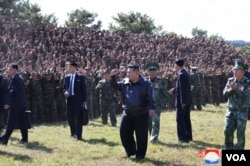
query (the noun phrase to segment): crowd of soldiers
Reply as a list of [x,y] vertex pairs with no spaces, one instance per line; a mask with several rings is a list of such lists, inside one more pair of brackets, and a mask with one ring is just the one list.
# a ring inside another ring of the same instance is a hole
[[[167,89],[175,85],[176,74],[173,70],[173,62],[178,58],[185,59],[185,64],[188,71],[192,74],[194,79],[192,85],[195,102],[193,109],[201,110],[208,102],[217,106],[226,100],[222,96],[222,90],[226,83],[228,77],[233,75],[231,69],[235,59],[242,59],[248,65],[249,56],[237,51],[233,46],[220,40],[211,40],[203,38],[191,38],[170,34],[162,36],[152,35],[143,33],[139,34],[126,33],[122,30],[113,32],[91,28],[85,28],[73,27],[69,28],[61,27],[54,27],[42,24],[36,25],[31,25],[24,21],[3,16],[0,15],[0,65],[1,73],[8,81],[8,77],[5,73],[6,68],[10,62],[15,62],[19,65],[21,73],[25,81],[27,97],[29,101],[26,108],[32,112],[32,119],[33,123],[60,121],[65,119],[65,99],[63,95],[63,82],[65,74],[65,64],[67,60],[78,61],[78,72],[86,76],[86,83],[88,92],[88,103],[89,115],[91,119],[97,118],[101,115],[100,106],[101,96],[102,91],[96,89],[99,81],[103,79],[105,69],[120,68],[120,79],[126,77],[126,65],[130,63],[135,63],[139,65],[143,76],[147,77],[145,66],[146,63],[151,61],[159,63],[159,72],[158,76],[166,80]],[[121,109],[119,95],[113,95],[115,103],[115,112],[120,113]],[[171,104],[174,109],[174,99],[171,97]]]
[[[27,109],[32,111],[32,123],[53,122],[65,120],[66,116],[65,115],[66,105],[63,91],[64,83],[64,75],[60,76],[60,74],[49,71],[46,71],[42,73],[22,71],[21,74],[25,82],[26,93],[27,97]],[[109,69],[97,71],[94,75],[88,66],[87,68],[86,66],[84,75],[86,83],[88,98],[87,102],[90,119],[94,119],[102,115],[102,120],[103,124],[107,124],[108,118],[107,120],[108,113],[112,112],[113,113],[110,117],[112,125],[116,127],[116,121],[115,114],[121,113],[121,106],[120,104],[121,100],[118,92],[111,88],[110,83]],[[214,74],[204,75],[204,73],[198,72],[196,67],[192,67],[190,71],[191,74],[192,94],[194,104],[192,108],[193,109],[202,110],[202,107],[209,103],[218,106],[222,102],[226,101],[221,94],[227,79],[226,75],[218,74]],[[171,79],[165,78],[164,77],[167,89],[170,89],[175,83],[175,78]],[[126,71],[124,66],[121,67],[120,79],[124,78]],[[174,108],[174,98],[172,97],[169,102],[170,108]],[[9,80],[6,77],[6,82]],[[146,77],[148,75],[142,75]]]

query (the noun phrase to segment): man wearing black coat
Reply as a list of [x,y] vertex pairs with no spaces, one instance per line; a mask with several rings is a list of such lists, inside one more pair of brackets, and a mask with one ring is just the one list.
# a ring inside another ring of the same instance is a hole
[[82,140],[82,135],[83,115],[83,110],[82,108],[86,105],[87,101],[87,94],[85,82],[85,78],[84,76],[77,73],[77,64],[74,62],[70,62],[70,64],[68,64],[67,69],[70,74],[66,75],[65,79],[64,90],[64,94],[67,99],[67,109],[66,113],[68,120],[68,121],[70,128],[71,136],[75,138],[77,140]]
[[[111,86],[115,89],[120,91],[122,96],[122,106],[123,110],[121,123],[120,130],[120,136],[122,144],[126,152],[125,156],[123,157],[127,158],[131,156],[136,155],[136,160],[141,160],[145,158],[146,153],[147,149],[148,137],[148,126],[149,116],[153,117],[155,114],[155,108],[153,96],[153,91],[149,81],[140,76],[139,69],[138,65],[129,65],[127,68],[127,78],[124,78],[121,82],[117,82],[117,74],[120,72],[116,69],[111,70]],[[135,131],[136,141],[134,135]]]
[[9,85],[10,99],[10,109],[8,115],[8,119],[7,124],[8,122],[7,128],[4,135],[0,137],[0,144],[8,145],[7,144],[9,139],[14,129],[17,124],[20,126],[21,134],[22,136],[21,143],[27,143],[28,141],[28,136],[27,121],[25,113],[26,106],[26,102],[25,87],[24,82],[22,78],[18,72],[18,65],[14,63],[13,63],[8,66],[8,71],[11,78],[10,81]]
[[180,59],[175,61],[175,71],[178,72],[178,75],[175,88],[172,88],[169,92],[170,94],[174,94],[175,96],[176,117],[177,123],[177,129],[178,139],[180,143],[184,142],[185,143],[189,143],[189,141],[192,141],[192,131],[190,115],[190,107],[192,103],[191,89],[190,76],[188,72],[183,68],[184,62],[184,60]]

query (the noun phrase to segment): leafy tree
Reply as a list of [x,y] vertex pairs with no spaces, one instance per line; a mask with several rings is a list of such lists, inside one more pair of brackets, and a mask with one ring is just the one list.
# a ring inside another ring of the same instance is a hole
[[7,17],[11,17],[20,19],[28,21],[30,24],[34,24],[45,23],[50,25],[57,26],[57,19],[54,14],[51,14],[43,16],[40,12],[41,12],[40,6],[39,6],[36,4],[32,4],[28,1],[30,0],[1,0],[0,3],[0,14],[4,15]]
[[167,34],[168,33],[164,30],[162,25],[157,26],[153,31],[153,34],[160,36],[163,36]]
[[211,40],[223,40],[224,42],[224,38],[223,37],[218,35],[219,34],[212,34],[214,35],[210,35],[209,38]]
[[199,29],[198,27],[194,27],[196,28],[193,28],[191,33],[193,37],[203,38],[207,38],[207,31],[202,29]]
[[15,15],[19,18],[24,20],[28,20],[31,24],[36,24],[40,22],[42,22],[42,20],[43,16],[40,14],[41,10],[39,6],[36,4],[30,4],[29,1],[23,1],[25,2],[18,3],[16,6]]
[[48,14],[47,16],[47,14],[42,17],[42,22],[49,25],[56,27],[57,27],[58,23],[58,18],[53,14]]
[[21,0],[0,0],[0,14],[2,15],[9,16],[9,17],[13,16],[13,12],[15,9],[15,7],[16,3],[20,1]]
[[68,20],[65,21],[65,25],[68,27],[72,27],[71,26],[75,27],[75,26],[84,28],[90,26],[95,27],[93,28],[99,29],[101,26],[102,22],[100,21],[97,22],[97,24],[93,24],[93,23],[98,15],[95,13],[91,13],[86,10],[82,9],[77,9],[72,11],[71,13],[67,13],[68,17]]
[[122,13],[118,13],[116,18],[115,16],[112,17],[115,22],[118,25],[115,25],[112,23],[109,24],[109,30],[112,31],[122,30],[126,32],[139,33],[146,32],[144,33],[151,34],[156,33],[160,34],[162,30],[162,26],[155,27],[154,20],[147,15],[146,14],[142,15],[141,13],[136,12],[129,12],[128,14]]

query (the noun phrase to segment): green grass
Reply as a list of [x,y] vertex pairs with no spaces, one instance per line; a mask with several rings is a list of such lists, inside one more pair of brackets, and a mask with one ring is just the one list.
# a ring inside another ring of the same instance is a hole
[[[119,127],[112,127],[109,125],[103,126],[100,119],[96,119],[95,121],[90,121],[89,125],[83,128],[83,141],[76,141],[68,135],[70,134],[67,122],[38,125],[29,130],[29,141],[28,145],[18,144],[21,136],[20,131],[15,131],[12,135],[7,146],[0,146],[0,165],[7,166],[11,166],[15,165],[19,166],[38,166],[68,166],[66,165],[75,166],[82,165],[95,166],[102,165],[100,166],[135,165],[170,165],[174,166],[187,165],[204,165],[204,158],[197,157],[197,152],[200,150],[204,150],[207,148],[212,148],[223,149],[224,136],[223,133],[224,119],[226,108],[225,104],[224,104],[218,107],[208,105],[202,109],[204,111],[192,111],[191,115],[193,131],[193,139],[194,141],[188,144],[179,144],[177,138],[176,130],[175,111],[171,111],[163,112],[161,116],[161,131],[158,144],[153,144],[149,143],[146,158],[139,163],[135,161],[133,157],[129,159],[122,159],[121,157],[124,153],[124,151],[119,138]],[[246,149],[250,149],[250,142],[247,141],[250,136],[249,122],[248,124],[246,134]],[[118,121],[120,122],[120,115],[118,115]]]

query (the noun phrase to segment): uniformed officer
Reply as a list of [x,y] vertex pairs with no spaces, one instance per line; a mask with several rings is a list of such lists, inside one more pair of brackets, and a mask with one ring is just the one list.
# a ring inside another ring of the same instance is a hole
[[32,117],[32,122],[35,123],[39,123],[44,122],[44,119],[42,119],[42,115],[44,108],[44,103],[42,93],[42,87],[40,79],[40,75],[36,72],[34,72],[36,71],[32,72],[30,83],[29,83],[31,103],[31,107],[32,113],[31,111]]
[[110,79],[111,79],[109,70],[107,69],[105,69],[102,73],[103,79],[99,81],[96,87],[96,88],[99,92],[99,101],[100,103],[102,123],[105,124],[107,124],[108,120],[107,116],[109,112],[111,124],[112,126],[116,126],[117,121],[116,116],[115,106],[116,100],[118,96],[118,91],[112,88],[111,85]]
[[191,91],[192,95],[193,103],[191,107],[192,110],[196,109],[194,107],[196,106],[198,110],[202,110],[201,102],[202,94],[201,96],[202,92],[201,75],[198,73],[197,68],[196,66],[192,66],[191,69],[190,77],[191,81]]
[[[245,77],[244,76],[244,71],[246,70],[246,66],[244,65],[242,61],[237,60],[234,67],[233,68],[234,77],[229,78],[225,87],[223,91],[223,93],[227,98],[228,96],[228,109],[226,113],[224,130],[225,142],[225,149],[228,150],[228,149],[235,150],[243,150],[245,145],[245,132],[247,121],[248,114],[248,110],[250,106],[250,80],[249,80]],[[234,143],[234,139],[233,141],[235,131],[237,131],[237,141],[235,145]]]
[[150,83],[153,90],[153,97],[155,101],[155,105],[156,107],[155,112],[155,116],[151,118],[149,118],[149,125],[150,139],[151,143],[155,143],[159,140],[158,139],[160,128],[160,117],[162,110],[166,109],[166,107],[169,103],[169,95],[166,88],[164,80],[158,77],[157,76],[157,72],[159,69],[159,65],[155,62],[151,62],[146,65],[146,66],[148,74],[148,78],[147,78]]

